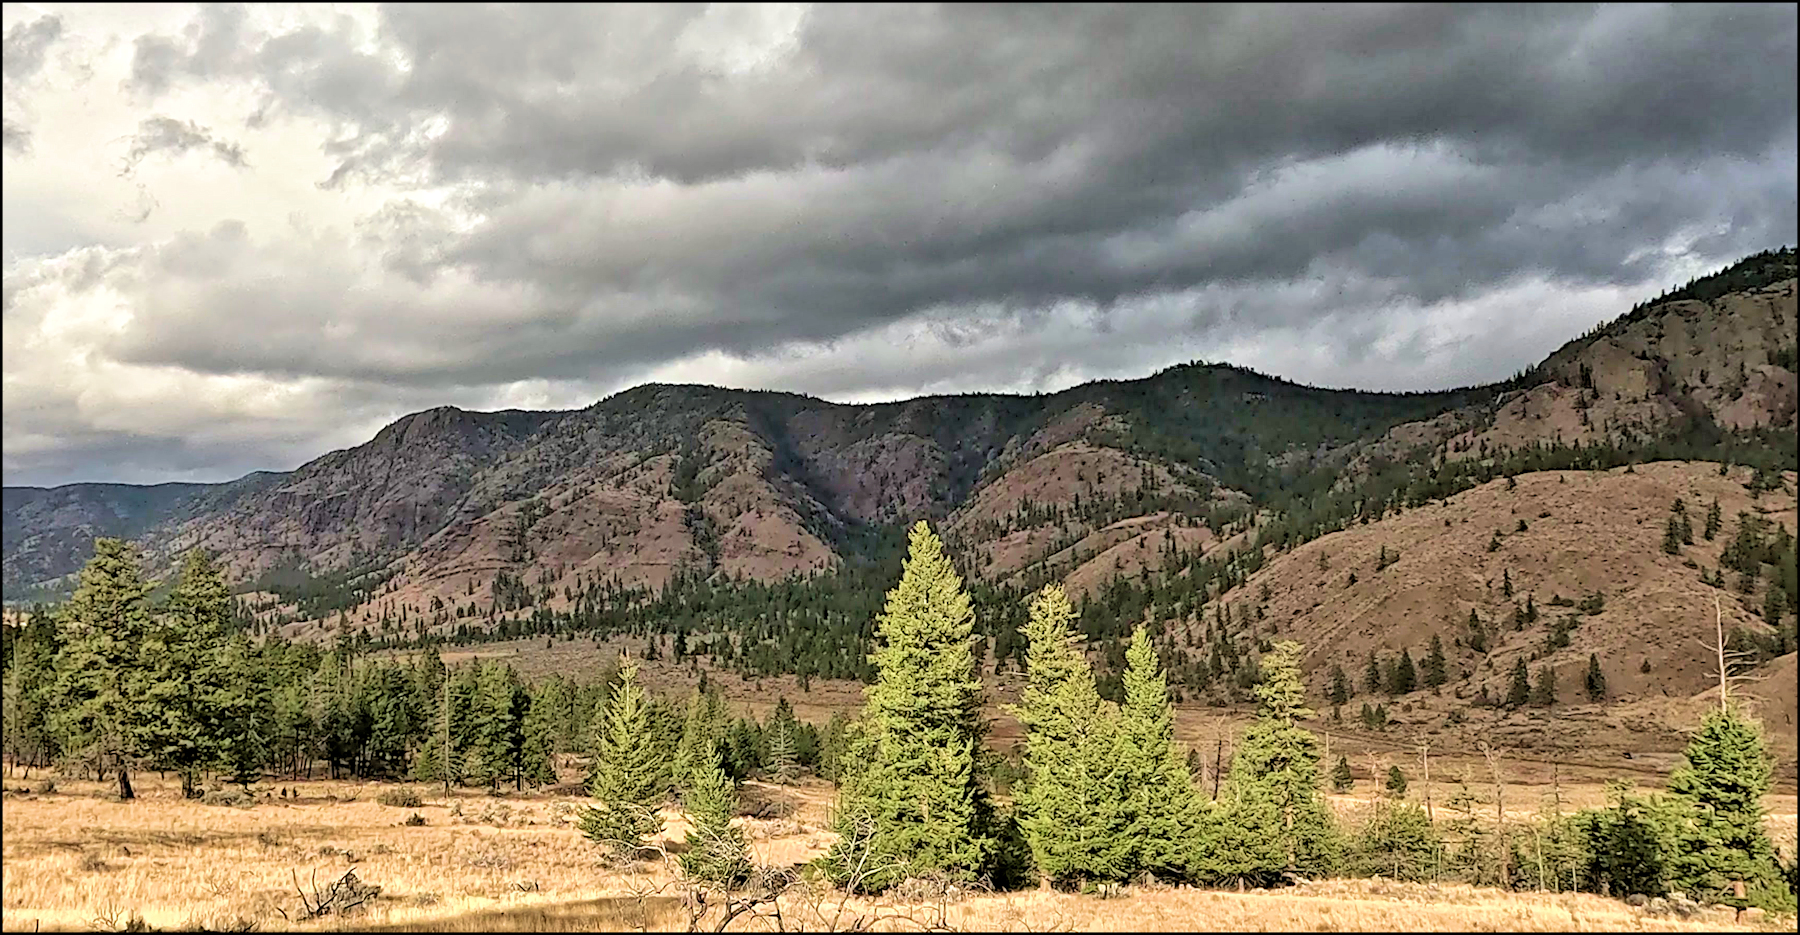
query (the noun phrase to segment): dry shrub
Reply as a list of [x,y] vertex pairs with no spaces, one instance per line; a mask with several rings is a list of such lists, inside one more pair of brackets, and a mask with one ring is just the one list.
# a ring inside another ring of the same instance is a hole
[[85,872],[94,873],[108,872],[114,868],[98,855],[89,853],[83,855],[79,863],[80,869]]
[[427,823],[425,819],[419,812],[415,812],[402,822],[402,826],[411,827],[418,827],[423,826]]
[[227,788],[206,790],[200,798],[201,803],[206,805],[244,807],[256,804],[254,798],[237,789]]
[[55,793],[57,788],[54,780],[46,778],[37,782],[32,785],[31,790],[34,794],[46,795]]
[[423,806],[423,799],[417,791],[411,788],[405,787],[383,791],[376,797],[379,805],[401,808],[416,809]]

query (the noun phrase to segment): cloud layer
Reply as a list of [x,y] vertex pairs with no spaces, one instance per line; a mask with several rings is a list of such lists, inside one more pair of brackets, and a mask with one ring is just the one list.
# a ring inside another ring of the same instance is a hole
[[7,6],[6,10],[5,481],[222,479],[256,468],[287,468],[426,405],[575,407],[642,380],[693,380],[867,400],[943,391],[1054,389],[1097,377],[1137,376],[1192,357],[1229,360],[1311,383],[1422,389],[1499,379],[1665,284],[1796,237],[1796,80],[1793,6],[1073,7],[399,6],[338,11],[231,6],[100,11]]

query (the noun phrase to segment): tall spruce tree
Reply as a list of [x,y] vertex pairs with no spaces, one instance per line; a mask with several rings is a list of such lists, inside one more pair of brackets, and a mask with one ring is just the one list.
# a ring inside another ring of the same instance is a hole
[[1118,766],[1129,817],[1128,833],[1134,850],[1133,871],[1149,871],[1159,877],[1179,879],[1189,875],[1194,825],[1201,802],[1184,752],[1174,738],[1172,707],[1168,696],[1166,678],[1144,626],[1137,626],[1126,654],[1127,669],[1124,675],[1124,703],[1120,715]]
[[1331,780],[1333,791],[1341,794],[1350,792],[1354,785],[1353,773],[1346,756],[1341,754],[1331,772]]
[[1590,701],[1598,702],[1604,700],[1607,694],[1606,682],[1596,654],[1590,652],[1584,683],[1584,689]]
[[663,823],[655,809],[667,796],[669,763],[653,733],[644,693],[637,683],[638,664],[627,660],[619,668],[620,679],[594,741],[595,764],[587,790],[596,803],[581,814],[580,828],[587,837],[627,856],[641,846],[644,837],[657,831]]
[[1260,702],[1257,720],[1246,732],[1233,759],[1210,855],[1202,852],[1196,861],[1206,876],[1271,881],[1285,870],[1321,874],[1335,867],[1341,854],[1341,840],[1318,787],[1318,740],[1297,722],[1313,714],[1306,706],[1300,669],[1301,645],[1293,641],[1278,641],[1263,659],[1263,681],[1255,689]]
[[[1685,750],[1686,763],[1669,776],[1668,790],[1686,807],[1676,833],[1677,847],[1667,866],[1672,883],[1681,890],[1741,908],[1750,902],[1791,910],[1794,904],[1775,858],[1773,846],[1763,822],[1763,798],[1769,789],[1773,767],[1758,726],[1735,707],[1729,705],[1709,713]],[[1735,897],[1734,883],[1745,883],[1748,900]]]
[[141,756],[139,741],[144,723],[153,714],[145,710],[142,659],[145,640],[151,626],[146,600],[147,591],[135,553],[121,539],[97,538],[94,555],[82,570],[76,592],[63,607],[59,619],[61,649],[56,660],[55,707],[52,722],[62,748],[69,755],[115,775],[120,799],[135,798],[129,775]]
[[1335,708],[1347,703],[1351,695],[1349,683],[1342,669],[1338,664],[1334,663],[1331,670],[1330,686],[1328,691],[1327,700]]
[[1515,661],[1507,694],[1504,701],[1504,705],[1509,708],[1516,708],[1524,705],[1530,700],[1531,688],[1526,660],[1523,656],[1518,656]]
[[560,694],[549,683],[540,683],[529,693],[530,701],[523,725],[522,771],[524,780],[536,787],[554,784],[558,781],[555,766],[557,721],[560,714],[561,700]]
[[1535,706],[1546,707],[1554,706],[1557,699],[1557,691],[1554,666],[1547,664],[1540,667],[1537,680],[1530,690],[1530,703]]
[[1130,874],[1136,849],[1129,836],[1131,815],[1126,772],[1115,768],[1123,749],[1116,719],[1100,699],[1090,666],[1069,626],[1076,615],[1059,585],[1048,585],[1032,602],[1027,623],[1019,629],[1027,642],[1027,683],[1020,705],[1010,708],[1026,730],[1024,764],[1029,780],[1017,793],[1020,826],[1040,873],[1048,880],[1062,884],[1123,879]]
[[912,528],[901,580],[889,594],[876,628],[880,646],[869,658],[877,677],[868,690],[835,820],[841,840],[826,857],[825,868],[832,878],[866,891],[883,890],[907,876],[936,871],[971,880],[989,874],[997,843],[996,829],[988,825],[993,811],[976,770],[975,752],[983,732],[981,719],[982,687],[972,651],[973,615],[970,600],[938,539],[922,520]]
[[753,870],[748,845],[741,828],[732,825],[730,821],[737,809],[737,796],[731,781],[724,771],[716,745],[707,737],[694,759],[682,794],[691,826],[686,836],[687,851],[679,856],[680,865],[688,878],[710,885],[727,889],[739,886],[748,880]]
[[222,575],[203,551],[196,549],[186,554],[178,583],[172,594],[166,612],[154,618],[146,633],[141,662],[144,689],[143,703],[147,716],[140,738],[142,749],[152,762],[179,774],[184,798],[198,797],[198,775],[218,762],[221,750],[221,703],[226,682],[222,654],[232,597]]
[[1396,696],[1408,694],[1417,689],[1417,670],[1408,650],[1403,648],[1401,655],[1393,667],[1390,680],[1389,693]]
[[1371,649],[1368,653],[1363,678],[1365,694],[1376,694],[1381,692],[1384,687],[1381,671],[1375,652]]
[[1434,632],[1431,640],[1429,652],[1423,664],[1423,678],[1426,688],[1438,689],[1447,682],[1447,663],[1440,636]]

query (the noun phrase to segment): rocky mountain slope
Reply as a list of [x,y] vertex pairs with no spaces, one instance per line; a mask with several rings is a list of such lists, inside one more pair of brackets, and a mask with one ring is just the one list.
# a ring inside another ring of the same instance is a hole
[[[637,386],[579,411],[475,413],[445,407],[404,417],[361,446],[328,454],[288,474],[260,473],[226,484],[5,489],[4,580],[9,598],[65,585],[97,535],[134,537],[158,572],[194,545],[215,550],[238,580],[282,596],[290,619],[360,608],[351,623],[402,607],[444,632],[461,616],[571,609],[596,583],[657,588],[683,576],[772,581],[847,567],[871,557],[871,543],[917,517],[937,521],[974,581],[1017,590],[1060,579],[1079,593],[1095,593],[1120,576],[1152,575],[1181,557],[1255,542],[1306,541],[1342,523],[1381,517],[1407,499],[1445,497],[1521,467],[1519,458],[1644,460],[1688,456],[1792,468],[1796,418],[1794,254],[1789,250],[1753,257],[1579,338],[1511,382],[1439,393],[1392,394],[1310,388],[1230,366],[1192,363],[1134,381],[1102,381],[1043,396],[963,395],[876,405],[842,405],[790,394],[665,385]],[[303,593],[334,597],[300,607]]]

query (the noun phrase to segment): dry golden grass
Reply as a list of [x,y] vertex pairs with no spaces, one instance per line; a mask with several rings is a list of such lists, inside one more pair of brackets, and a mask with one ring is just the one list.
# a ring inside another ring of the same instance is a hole
[[[218,806],[180,799],[175,781],[142,776],[138,802],[119,802],[99,783],[64,781],[52,795],[7,795],[4,812],[4,897],[0,923],[6,931],[79,930],[121,926],[134,915],[156,929],[228,929],[252,923],[264,930],[493,931],[590,931],[682,927],[687,920],[666,862],[612,868],[572,824],[584,802],[568,785],[555,792],[497,797],[460,789],[447,803],[439,789],[418,787],[427,804],[415,810],[377,804],[382,785],[323,781],[273,784],[263,790],[297,789],[298,799],[259,798],[253,808]],[[883,930],[909,930],[931,921],[971,930],[1478,930],[1511,931],[1752,929],[1720,914],[1682,922],[1647,915],[1614,899],[1355,881],[1326,881],[1273,892],[1216,892],[1184,888],[1132,888],[1116,899],[1042,892],[970,896],[917,904],[861,900],[797,889],[780,902],[788,927],[823,928],[861,914]],[[834,791],[822,782],[785,787],[748,783],[744,810],[768,816],[740,819],[760,863],[789,867],[822,853],[833,839],[825,821]],[[326,885],[350,868],[383,891],[361,914],[300,923],[296,886]],[[660,840],[676,852],[687,828],[682,816],[671,812]],[[1355,795],[1333,798],[1347,812],[1367,803]],[[422,827],[401,824],[414,811],[427,819]],[[751,917],[733,929],[768,928]],[[1590,790],[1571,788],[1570,797],[1590,798]]]

